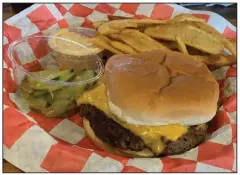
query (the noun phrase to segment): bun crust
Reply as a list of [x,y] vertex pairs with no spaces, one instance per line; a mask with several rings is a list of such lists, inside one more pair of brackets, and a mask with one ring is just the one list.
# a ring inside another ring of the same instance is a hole
[[189,125],[196,125],[210,121],[214,116],[216,112],[219,93],[219,89],[218,84],[207,67],[206,65],[190,56],[178,52],[161,50],[152,51],[138,54],[116,55],[110,58],[105,66],[106,84],[110,110],[119,117],[119,119],[131,124],[140,125],[150,125],[155,126],[172,124]]
[[117,154],[122,156],[135,158],[140,157],[153,157],[153,153],[150,150],[146,149],[143,151],[139,151],[123,150],[116,148],[113,147],[107,144],[103,143],[95,134],[90,125],[88,120],[85,118],[83,118],[83,124],[85,131],[88,136],[94,143],[97,147],[107,152],[114,153],[112,154]]

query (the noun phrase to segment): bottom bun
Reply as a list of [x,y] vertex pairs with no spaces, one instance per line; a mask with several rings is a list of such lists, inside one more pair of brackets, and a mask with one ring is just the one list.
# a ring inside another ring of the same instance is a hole
[[124,150],[117,148],[115,148],[111,146],[110,145],[105,143],[96,136],[90,125],[89,121],[85,118],[83,118],[83,124],[85,131],[87,135],[94,143],[97,147],[103,150],[111,153],[116,154],[127,157],[135,158],[144,157],[154,157],[154,154],[149,149],[145,148],[144,150],[140,151]]

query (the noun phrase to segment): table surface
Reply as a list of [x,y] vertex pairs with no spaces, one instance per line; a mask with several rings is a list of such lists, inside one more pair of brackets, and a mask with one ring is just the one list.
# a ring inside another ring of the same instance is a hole
[[[235,4],[229,7],[225,8],[224,8],[221,6],[205,7],[207,6],[196,6],[188,7],[189,9],[198,10],[212,11],[216,13],[217,13],[225,18],[230,21],[233,25],[237,26],[237,5]],[[19,169],[10,163],[5,160],[3,160],[3,172],[13,172],[18,173],[23,172],[23,171]],[[15,15],[11,8],[12,7],[8,7],[3,9],[3,20],[5,20],[9,18],[14,15]]]

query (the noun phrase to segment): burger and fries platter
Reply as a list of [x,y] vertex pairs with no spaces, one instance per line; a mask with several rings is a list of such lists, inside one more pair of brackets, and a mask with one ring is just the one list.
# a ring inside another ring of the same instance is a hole
[[[202,12],[198,15],[193,11],[187,9],[182,13],[183,8],[172,4],[154,4],[163,8],[173,9],[153,17],[155,8],[151,9],[151,15],[128,13],[131,8],[131,4],[96,4],[92,6],[81,4],[35,4],[19,14],[11,18],[4,23],[4,117],[4,159],[26,172],[232,172],[236,171],[236,67],[237,59],[236,42],[232,34],[236,29],[226,20],[210,12]],[[208,23],[209,19],[214,20],[220,20],[226,29],[220,32],[213,26]],[[21,25],[21,21],[27,18],[31,22],[25,26]],[[80,18],[84,19],[80,28],[76,28]],[[44,20],[39,18],[40,13],[48,14]],[[145,4],[135,4],[142,9]],[[209,15],[208,20],[200,17]],[[117,12],[112,14],[109,8]],[[119,16],[119,10],[124,14]],[[230,29],[234,31],[226,33]]]

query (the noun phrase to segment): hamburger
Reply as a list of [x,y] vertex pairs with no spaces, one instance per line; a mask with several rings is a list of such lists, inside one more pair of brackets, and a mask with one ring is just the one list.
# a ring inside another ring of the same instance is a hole
[[99,148],[113,153],[131,157],[156,157],[183,153],[195,147],[207,139],[207,134],[208,123],[215,115],[217,108],[217,104],[219,93],[218,84],[205,64],[187,55],[173,51],[157,50],[136,54],[116,55],[111,57],[106,64],[103,80],[97,83],[96,87],[89,91],[84,93],[77,101],[80,109],[80,115],[83,116],[83,123],[86,133],[89,137]]

